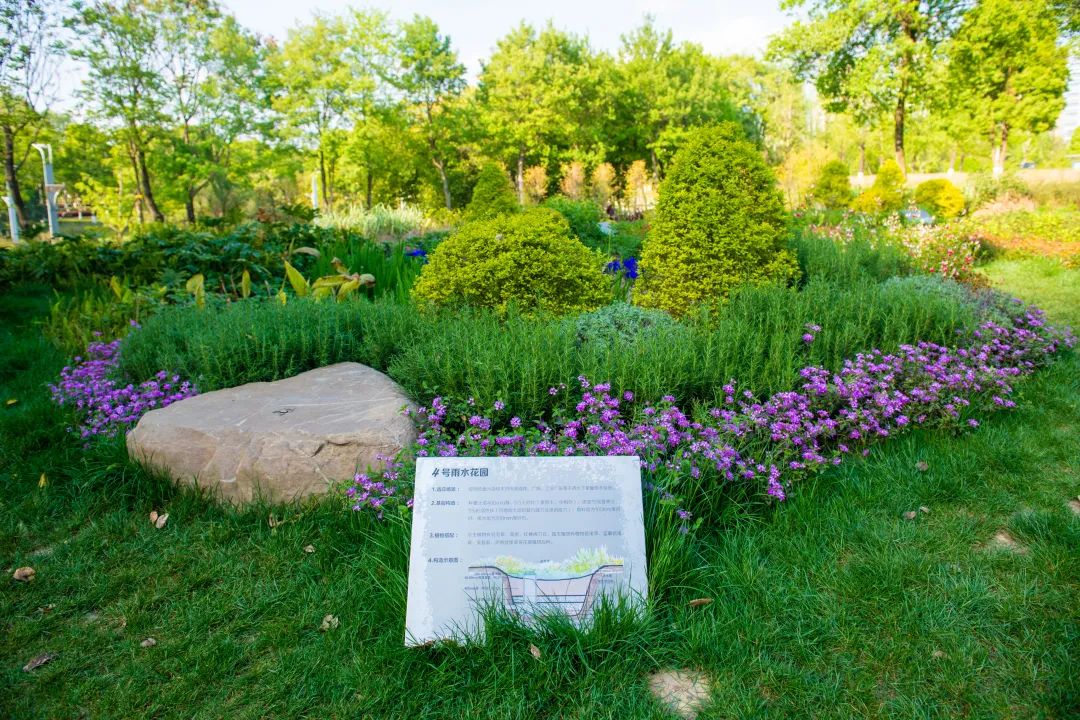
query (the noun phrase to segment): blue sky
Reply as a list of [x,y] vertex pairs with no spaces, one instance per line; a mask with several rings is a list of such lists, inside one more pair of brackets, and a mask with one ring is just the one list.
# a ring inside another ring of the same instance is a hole
[[346,0],[223,0],[223,4],[246,26],[262,34],[284,39],[289,28],[309,20],[313,12],[338,13],[350,7],[384,9],[395,19],[407,19],[416,14],[430,16],[450,38],[471,75],[478,73],[480,61],[489,55],[497,40],[523,20],[539,26],[550,20],[559,28],[588,36],[594,48],[612,50],[618,46],[619,36],[640,25],[645,14],[653,14],[659,26],[672,29],[676,40],[697,42],[712,54],[755,53],[764,49],[769,36],[785,26],[790,20],[779,8],[778,0],[745,1],[729,0],[544,0],[538,2],[513,2],[490,0],[370,0],[366,2],[350,2]]

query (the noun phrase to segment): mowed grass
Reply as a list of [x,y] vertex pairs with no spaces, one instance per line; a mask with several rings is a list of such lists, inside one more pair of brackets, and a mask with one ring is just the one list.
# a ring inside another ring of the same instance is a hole
[[[1080,517],[1067,503],[1080,493],[1080,361],[1073,355],[1021,385],[1020,408],[962,434],[920,433],[880,446],[864,461],[836,469],[800,486],[792,499],[773,511],[705,533],[650,579],[660,593],[647,615],[608,611],[586,633],[555,625],[532,629],[495,621],[482,645],[402,648],[409,529],[401,520],[381,523],[347,512],[339,501],[235,511],[151,477],[126,462],[121,443],[87,452],[66,437],[44,387],[65,360],[26,321],[47,311],[47,295],[23,293],[0,302],[0,399],[17,398],[18,404],[0,408],[0,624],[0,717],[188,718],[337,717],[404,718],[669,718],[647,691],[646,674],[662,668],[696,668],[710,675],[714,691],[702,717],[1076,717],[1080,712]],[[1008,278],[1013,290],[1068,320],[1080,313],[1079,291],[1018,268]],[[38,577],[26,585],[10,580],[12,569],[32,565]],[[55,660],[27,674],[21,666],[40,653],[55,653]],[[325,614],[336,615],[341,626],[324,633],[318,629]],[[147,519],[153,509],[170,515],[160,531]],[[1016,542],[1012,548],[987,543],[1003,530]],[[692,610],[687,601],[710,596],[716,602]],[[921,506],[929,510],[908,521],[902,515]]]

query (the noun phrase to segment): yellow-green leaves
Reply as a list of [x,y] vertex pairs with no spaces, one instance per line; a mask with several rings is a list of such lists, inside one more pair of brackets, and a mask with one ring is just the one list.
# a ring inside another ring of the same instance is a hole
[[298,270],[287,261],[285,261],[286,276],[295,293],[299,297],[305,297],[309,295],[311,289],[308,282]]
[[193,276],[186,282],[185,287],[186,291],[194,297],[196,305],[200,309],[205,307],[205,281],[204,277],[201,273]]
[[251,294],[251,279],[249,271],[245,269],[242,274],[241,283],[241,294],[242,298],[247,299]]

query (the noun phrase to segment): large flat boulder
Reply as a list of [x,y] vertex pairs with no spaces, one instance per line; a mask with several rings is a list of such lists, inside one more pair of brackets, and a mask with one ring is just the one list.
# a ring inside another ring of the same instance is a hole
[[273,500],[289,500],[326,492],[334,482],[350,481],[357,470],[384,466],[377,456],[391,456],[416,440],[414,424],[401,410],[409,401],[400,387],[384,374],[358,363],[340,363],[274,382],[251,384],[202,394],[147,413],[127,435],[127,450],[134,459],[167,472],[174,480],[210,489],[228,501],[245,502],[261,496]]

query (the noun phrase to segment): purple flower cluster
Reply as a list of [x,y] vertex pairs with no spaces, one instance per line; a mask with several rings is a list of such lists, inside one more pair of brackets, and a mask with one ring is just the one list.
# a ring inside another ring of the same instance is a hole
[[131,384],[121,385],[114,379],[119,363],[119,339],[108,343],[95,342],[88,345],[86,357],[74,357],[73,365],[63,368],[59,382],[49,385],[53,401],[59,405],[76,409],[80,417],[78,431],[84,440],[99,436],[111,437],[133,424],[146,412],[195,395],[197,391],[191,383],[165,371],[158,372],[154,378],[137,385]]
[[[353,484],[347,488],[346,495],[353,504],[351,509],[358,511],[367,509],[373,511],[380,520],[384,518],[384,510],[395,504],[401,504],[402,499],[398,492],[397,486],[389,484],[398,481],[404,463],[385,456],[377,456],[386,465],[380,475],[381,479],[374,479],[366,473],[357,473],[354,477]],[[414,501],[409,498],[404,500],[404,506],[411,509]]]
[[[413,452],[418,456],[473,456],[638,455],[650,479],[645,488],[658,492],[661,500],[700,511],[717,488],[733,482],[748,483],[753,491],[782,502],[794,480],[806,473],[840,464],[845,456],[868,453],[870,443],[922,426],[979,426],[973,412],[1014,407],[1012,381],[1049,362],[1060,349],[1076,344],[1070,331],[1048,326],[1040,309],[1013,306],[1009,322],[985,321],[962,347],[948,347],[926,342],[901,346],[897,352],[886,353],[876,349],[855,356],[834,373],[819,367],[804,367],[800,390],[781,392],[759,402],[750,390],[739,391],[734,380],[723,386],[723,404],[693,416],[679,408],[673,396],[664,396],[659,402],[639,404],[631,392],[615,392],[608,383],[594,384],[580,376],[580,398],[572,412],[526,427],[498,401],[490,414],[479,414],[472,399],[458,405],[438,397],[417,412],[421,432]],[[398,461],[383,478],[397,482],[402,464]],[[691,513],[681,506],[676,511],[684,526]],[[379,508],[366,498],[353,509]],[[360,487],[380,491],[366,475]],[[568,391],[562,386],[549,389],[552,396]],[[396,485],[384,496],[394,496]]]

